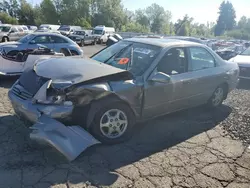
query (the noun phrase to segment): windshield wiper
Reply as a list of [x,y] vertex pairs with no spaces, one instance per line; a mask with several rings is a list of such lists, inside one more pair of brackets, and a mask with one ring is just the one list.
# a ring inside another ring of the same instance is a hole
[[123,48],[119,51],[113,54],[113,55],[103,62],[103,63],[107,63],[111,58],[112,60],[112,58],[117,56],[123,52],[128,48],[134,44],[132,43],[127,46]]

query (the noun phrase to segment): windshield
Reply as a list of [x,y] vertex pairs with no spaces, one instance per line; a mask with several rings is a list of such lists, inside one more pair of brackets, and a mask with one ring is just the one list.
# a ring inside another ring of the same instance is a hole
[[103,50],[92,57],[92,59],[99,61],[112,66],[118,68],[130,71],[134,76],[139,76],[143,74],[154,60],[157,56],[161,50],[161,47],[140,43],[131,42],[125,41],[121,41]]
[[83,31],[76,31],[72,34],[79,35],[85,35],[85,32]]
[[94,30],[94,34],[101,35],[103,34],[103,30]]
[[9,32],[11,28],[10,26],[0,26],[0,32]]
[[250,56],[250,47],[248,48],[239,55],[243,55]]
[[31,34],[29,35],[27,35],[21,38],[18,42],[23,43],[28,43],[26,42],[30,41],[30,39],[31,39],[35,36]]
[[61,27],[63,28],[59,28],[58,30],[63,31],[70,31],[70,28],[68,27]]

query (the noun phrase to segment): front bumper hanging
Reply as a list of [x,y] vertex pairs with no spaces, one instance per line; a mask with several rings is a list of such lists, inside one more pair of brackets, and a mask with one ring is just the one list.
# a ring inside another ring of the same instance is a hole
[[97,144],[101,143],[97,140],[91,135],[89,133],[79,126],[66,126],[58,121],[49,117],[45,115],[42,115],[38,120],[38,122],[31,127],[32,131],[30,134],[31,139],[42,143],[46,143],[58,150],[61,153],[70,161],[72,161],[78,157],[81,153],[89,147],[96,144]]

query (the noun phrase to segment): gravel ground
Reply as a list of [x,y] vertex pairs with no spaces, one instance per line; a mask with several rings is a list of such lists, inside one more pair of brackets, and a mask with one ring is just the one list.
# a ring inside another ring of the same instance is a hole
[[[31,188],[45,188],[49,187],[58,188],[109,187],[132,187],[145,188],[149,187],[184,188],[190,187],[213,188],[250,188],[250,152],[247,148],[250,143],[249,117],[250,99],[250,84],[242,82],[237,89],[230,94],[222,107],[214,111],[209,111],[201,107],[180,112],[159,118],[137,126],[132,139],[125,143],[113,146],[97,145],[90,148],[84,152],[73,162],[69,163],[51,147],[37,145],[29,139],[29,131],[22,122],[13,115],[13,111],[7,97],[7,92],[15,79],[0,79],[0,184],[0,188],[18,187]],[[100,46],[88,46],[83,48],[87,56],[104,47]]]

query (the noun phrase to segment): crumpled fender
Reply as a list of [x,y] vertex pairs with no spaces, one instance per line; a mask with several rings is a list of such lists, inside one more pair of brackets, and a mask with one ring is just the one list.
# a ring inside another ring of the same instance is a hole
[[85,150],[89,147],[96,144],[97,144],[101,143],[97,140],[80,126],[66,126],[63,124],[45,115],[41,115],[39,119],[38,118],[38,122],[31,127],[32,131],[30,134],[31,139],[42,143],[46,143],[53,147],[66,157],[69,161],[71,161],[75,159]]

